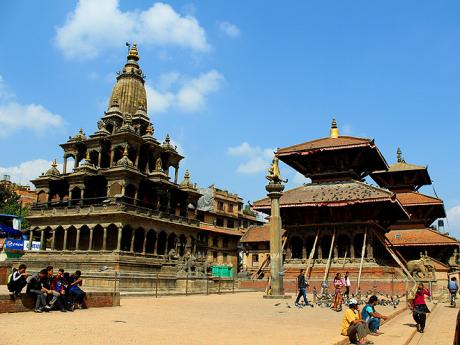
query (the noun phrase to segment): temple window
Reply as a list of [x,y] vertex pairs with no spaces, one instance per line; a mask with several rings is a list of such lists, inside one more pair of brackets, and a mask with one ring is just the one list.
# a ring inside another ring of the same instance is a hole
[[217,217],[216,220],[216,226],[221,227],[225,226],[224,225],[224,221],[223,218],[219,217]]
[[230,228],[234,228],[234,220],[232,219],[228,219],[227,222],[227,227]]
[[217,204],[217,209],[220,211],[224,211],[224,203],[220,201],[218,201]]
[[234,205],[232,204],[228,204],[228,209],[226,210],[230,213],[233,213]]
[[252,254],[252,264],[253,266],[257,266],[259,262],[259,255],[257,254]]

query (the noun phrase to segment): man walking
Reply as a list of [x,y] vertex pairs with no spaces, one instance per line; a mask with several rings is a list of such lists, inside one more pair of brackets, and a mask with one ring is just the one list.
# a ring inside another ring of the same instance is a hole
[[345,273],[344,280],[345,289],[344,298],[346,295],[346,299],[348,303],[349,297],[349,293],[351,284],[349,276],[349,272],[348,271]]
[[456,279],[457,281],[456,277],[452,277],[448,283],[448,289],[450,293],[450,302],[451,306],[456,307],[456,295],[458,291],[459,288]]
[[306,281],[305,276],[305,272],[302,268],[299,275],[297,278],[297,283],[299,291],[295,302],[295,306],[298,307],[302,307],[302,306],[299,302],[301,297],[303,296],[305,306],[309,306],[313,307],[313,305],[309,303],[307,298],[306,291],[308,284]]

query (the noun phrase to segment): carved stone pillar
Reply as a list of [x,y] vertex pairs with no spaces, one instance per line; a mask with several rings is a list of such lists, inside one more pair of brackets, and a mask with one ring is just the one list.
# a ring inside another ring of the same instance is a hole
[[178,164],[175,168],[175,172],[174,183],[178,184],[176,183],[178,183],[178,178],[179,166]]
[[51,248],[54,252],[55,249],[55,241],[56,229],[52,229],[52,235]]
[[101,151],[98,151],[98,161],[97,165],[99,169],[101,165],[102,154]]
[[40,235],[40,249],[41,251],[46,250],[45,235],[45,231],[47,230],[43,229],[42,228]]
[[110,154],[110,167],[113,166],[114,155],[114,151],[111,147]]
[[157,255],[158,241],[158,235],[157,235],[154,245],[154,255]]
[[144,230],[144,237],[143,246],[142,253],[144,254],[146,253],[146,249],[147,237],[148,231]]
[[107,227],[104,227],[103,232],[103,246],[102,250],[105,251],[107,247],[107,231],[108,231]]
[[67,158],[69,157],[65,156],[64,155],[63,168],[63,174],[66,174],[67,172]]
[[88,250],[91,251],[93,247],[93,233],[94,231],[92,227],[90,230],[90,232],[89,245]]
[[68,229],[64,229],[64,235],[63,246],[63,250],[67,250],[67,243],[68,233]]
[[122,232],[122,228],[118,228],[118,232],[117,245],[117,251],[120,251],[121,249]]
[[134,252],[134,248],[135,234],[136,231],[133,228],[132,235],[130,248],[130,252],[132,253]]
[[76,240],[76,250],[79,250],[80,246],[79,244],[80,242],[80,237],[81,229],[79,228],[77,229]]
[[302,259],[306,259],[307,257],[307,251],[306,244],[304,241],[302,248]]
[[32,248],[33,234],[33,230],[30,230],[29,233],[29,237],[28,250],[30,251]]
[[334,245],[333,256],[334,258],[338,258],[338,245],[336,244]]
[[367,254],[367,258],[373,258],[373,253],[374,237],[372,235],[372,231],[368,231],[368,240],[366,254]]
[[354,259],[355,257],[355,250],[353,240],[352,238],[350,245],[350,258]]

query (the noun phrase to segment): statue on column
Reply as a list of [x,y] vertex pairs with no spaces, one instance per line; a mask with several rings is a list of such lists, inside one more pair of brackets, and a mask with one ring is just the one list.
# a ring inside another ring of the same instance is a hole
[[288,180],[283,180],[280,175],[280,172],[278,162],[278,158],[275,156],[272,161],[272,163],[269,169],[268,168],[268,173],[266,177],[266,179],[270,181],[270,183],[275,184],[279,184],[282,182],[287,184]]

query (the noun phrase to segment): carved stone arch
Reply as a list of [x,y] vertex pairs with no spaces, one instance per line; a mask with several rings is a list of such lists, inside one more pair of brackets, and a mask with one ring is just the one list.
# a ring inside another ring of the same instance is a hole
[[168,236],[166,232],[165,231],[161,231],[158,235],[158,239],[157,254],[159,255],[163,255],[167,254],[167,242]]
[[147,231],[146,243],[145,250],[146,253],[154,253],[155,246],[157,239],[157,235],[155,231],[156,230],[151,229]]

